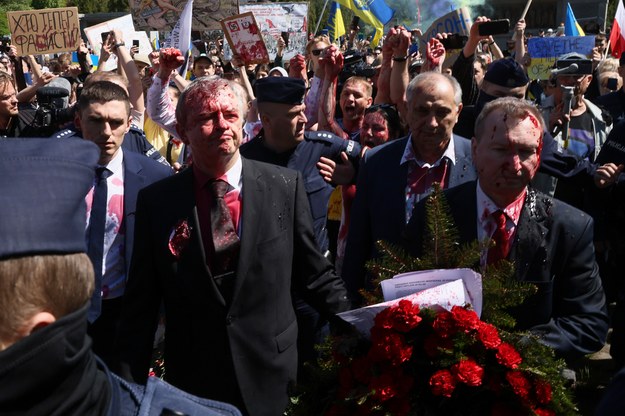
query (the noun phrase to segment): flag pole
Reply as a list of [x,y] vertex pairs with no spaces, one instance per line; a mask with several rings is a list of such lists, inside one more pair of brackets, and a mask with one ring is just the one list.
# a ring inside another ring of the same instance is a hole
[[532,0],[528,0],[521,16],[519,20],[524,19],[526,19],[525,18],[530,6],[531,6]]
[[325,2],[320,15],[314,31],[314,36],[316,36],[319,27],[322,19],[329,0],[325,0]]
[[[532,2],[532,0],[528,0],[523,11],[521,17],[520,16],[519,20],[525,19],[527,13]],[[516,31],[515,29],[512,36],[512,40],[516,40]],[[515,23],[516,25],[516,22]]]

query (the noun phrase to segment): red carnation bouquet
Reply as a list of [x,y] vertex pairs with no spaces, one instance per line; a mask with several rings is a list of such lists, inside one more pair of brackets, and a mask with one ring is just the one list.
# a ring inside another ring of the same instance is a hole
[[[355,315],[360,319],[349,321],[356,326],[352,332],[331,336],[318,348],[319,358],[305,367],[306,373],[291,396],[291,404],[287,411],[288,416],[331,415],[417,416],[560,415],[578,415],[569,386],[562,374],[567,365],[535,335],[515,329],[515,321],[508,310],[520,304],[537,289],[529,284],[513,280],[514,265],[506,260],[480,271],[483,294],[481,317],[462,300],[454,301],[446,295],[439,297],[412,295],[385,303],[380,288],[383,281],[410,271],[469,268],[480,259],[482,243],[477,241],[465,246],[457,244],[457,234],[442,192],[437,188],[427,201],[428,232],[424,240],[423,258],[413,258],[400,249],[382,241],[376,242],[381,257],[368,263],[367,268],[373,277],[371,291],[360,290],[369,312]],[[437,295],[446,292],[434,290]]]
[[[322,350],[322,357],[318,364],[315,382],[305,388],[302,394],[294,398],[289,414],[352,415],[538,415],[575,414],[575,408],[567,394],[558,374],[560,366],[547,349],[538,343],[498,329],[494,326],[481,320],[469,307],[453,306],[451,310],[422,308],[408,300],[400,301],[376,314],[369,338],[355,333],[331,338]],[[310,390],[312,384],[319,386]]]

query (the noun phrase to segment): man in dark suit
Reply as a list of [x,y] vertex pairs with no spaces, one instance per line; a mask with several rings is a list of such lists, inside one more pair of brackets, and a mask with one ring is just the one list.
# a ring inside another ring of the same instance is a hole
[[172,169],[143,155],[133,152],[124,152],[121,147],[125,134],[129,131],[131,119],[128,95],[122,87],[107,81],[98,81],[84,89],[79,100],[75,118],[75,125],[81,129],[83,138],[95,143],[100,149],[99,166],[92,190],[87,195],[88,212],[87,231],[88,253],[95,270],[95,288],[89,312],[89,334],[93,339],[93,349],[108,364],[112,363],[113,346],[121,308],[121,300],[127,279],[133,244],[136,201],[139,190],[148,185],[172,174]]
[[[592,219],[585,213],[564,203],[527,187],[538,170],[545,122],[532,104],[516,98],[506,97],[487,103],[476,121],[476,133],[472,141],[473,160],[478,174],[478,182],[470,182],[449,190],[445,194],[462,243],[492,238],[497,245],[482,252],[482,265],[493,264],[504,258],[515,263],[515,279],[535,284],[539,291],[512,312],[517,321],[517,328],[531,330],[562,357],[575,358],[601,349],[606,339],[608,323],[604,294],[594,254]],[[406,231],[410,252],[420,256],[425,225],[424,201],[417,206]]]
[[3,415],[28,416],[81,415],[97,416],[151,414],[155,415],[178,414],[210,416],[241,416],[236,409],[223,403],[199,398],[179,390],[154,376],[145,387],[126,382],[111,372],[91,350],[91,340],[87,335],[87,315],[94,286],[94,272],[92,263],[86,254],[85,225],[87,206],[84,196],[93,185],[96,164],[101,153],[94,144],[75,138],[62,141],[36,138],[0,140],[0,176],[11,179],[0,183],[0,294],[0,411]]
[[223,79],[201,78],[190,85],[181,96],[176,110],[177,128],[181,139],[192,148],[192,167],[141,191],[137,204],[136,237],[129,280],[125,294],[119,347],[123,371],[136,380],[146,380],[159,307],[164,300],[166,324],[165,347],[166,379],[178,387],[198,395],[232,403],[249,415],[280,415],[288,402],[288,386],[297,376],[297,325],[290,292],[296,291],[327,317],[350,307],[342,282],[316,246],[309,206],[302,177],[296,171],[241,158],[239,152],[247,100],[241,87]]
[[412,133],[408,136],[385,144],[367,152],[360,165],[356,196],[353,206],[342,275],[351,294],[366,286],[365,262],[376,255],[375,242],[382,239],[397,244],[412,212],[414,204],[430,194],[432,182],[441,182],[446,189],[476,178],[471,160],[470,143],[467,139],[453,135],[452,131],[462,107],[460,86],[452,77],[438,73],[426,72],[415,77],[410,83],[406,92],[409,126]]

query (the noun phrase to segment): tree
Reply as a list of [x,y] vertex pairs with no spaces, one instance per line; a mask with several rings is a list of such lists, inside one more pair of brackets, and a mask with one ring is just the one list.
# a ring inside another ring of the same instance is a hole
[[73,6],[78,7],[79,13],[88,13],[109,12],[109,0],[67,0],[67,6]]
[[31,0],[9,0],[0,2],[0,35],[7,35],[10,33],[8,24],[7,19],[6,12],[13,11],[19,11],[31,9]]
[[31,3],[32,9],[36,9],[57,8],[66,6],[66,0],[32,0]]

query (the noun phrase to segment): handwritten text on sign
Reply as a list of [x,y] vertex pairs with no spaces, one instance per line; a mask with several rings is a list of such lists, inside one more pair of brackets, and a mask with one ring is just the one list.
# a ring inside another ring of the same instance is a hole
[[586,36],[582,37],[574,36],[562,36],[560,37],[547,37],[543,38],[537,37],[533,37],[528,40],[528,53],[531,58],[531,62],[528,68],[528,77],[533,80],[536,79],[545,80],[549,78],[553,65],[558,57],[571,52],[576,52],[586,56],[590,56],[595,45],[595,40],[594,36]]
[[78,9],[74,7],[63,8],[32,10],[7,13],[8,20],[12,38],[12,43],[17,47],[18,55],[25,55],[51,53],[68,51],[78,48],[81,39],[78,14]]

